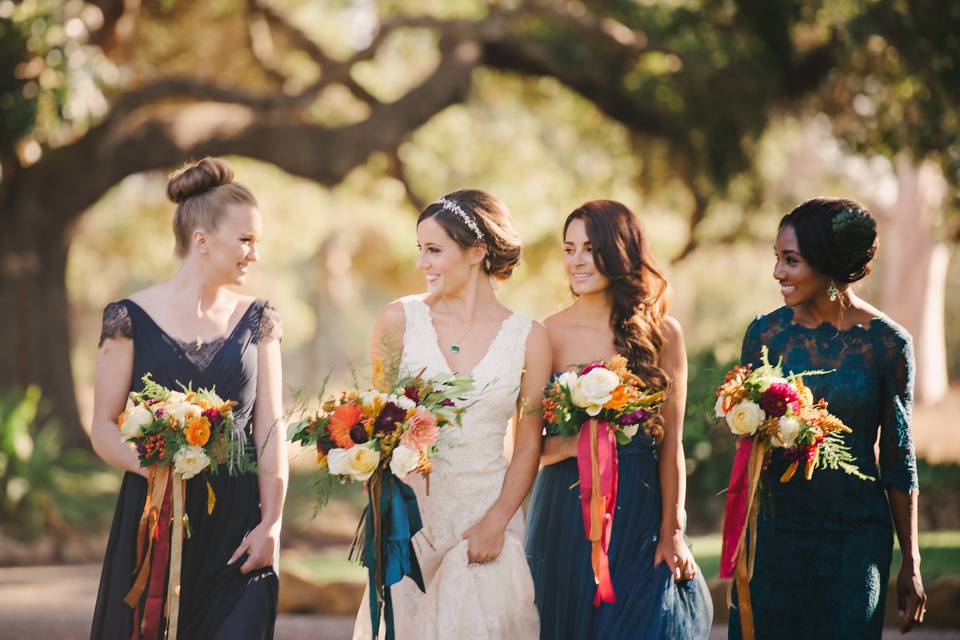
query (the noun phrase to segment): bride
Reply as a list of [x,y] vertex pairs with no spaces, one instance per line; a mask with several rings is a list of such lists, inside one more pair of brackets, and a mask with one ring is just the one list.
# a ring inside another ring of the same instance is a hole
[[[532,581],[523,546],[523,514],[519,508],[538,470],[542,425],[537,408],[551,369],[550,345],[544,326],[501,305],[494,292],[495,281],[509,278],[522,252],[506,206],[494,196],[481,190],[459,190],[424,208],[417,222],[418,268],[426,274],[427,294],[405,297],[386,306],[379,314],[373,334],[373,359],[382,361],[401,348],[401,373],[414,375],[424,369],[427,376],[451,373],[474,378],[475,391],[469,394],[462,429],[453,429],[434,462],[429,487],[414,473],[408,479],[416,494],[424,528],[412,539],[425,583],[425,594],[408,577],[391,588],[397,640],[468,638],[510,639],[539,637],[539,626]],[[354,629],[355,640],[372,636],[366,593]],[[509,464],[504,456],[504,435],[513,417],[515,448]]]

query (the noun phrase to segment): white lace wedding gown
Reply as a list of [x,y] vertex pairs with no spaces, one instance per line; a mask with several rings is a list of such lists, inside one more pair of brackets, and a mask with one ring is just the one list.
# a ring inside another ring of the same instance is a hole
[[[467,397],[472,404],[463,416],[463,429],[451,428],[444,437],[442,448],[434,462],[427,495],[425,482],[414,474],[409,479],[417,497],[424,528],[412,539],[427,588],[423,594],[408,576],[392,588],[396,636],[398,640],[534,639],[539,637],[539,621],[534,599],[534,589],[523,546],[524,528],[522,511],[518,509],[506,528],[503,550],[495,561],[485,564],[469,564],[463,532],[480,521],[499,496],[508,464],[503,455],[503,441],[508,424],[515,411],[524,361],[525,345],[532,319],[513,313],[502,325],[487,352],[471,372],[477,389]],[[449,373],[428,308],[418,295],[402,299],[406,319],[400,368],[404,374],[414,374],[424,369],[427,376]],[[368,596],[365,592],[355,625],[354,640],[370,640],[371,634]]]

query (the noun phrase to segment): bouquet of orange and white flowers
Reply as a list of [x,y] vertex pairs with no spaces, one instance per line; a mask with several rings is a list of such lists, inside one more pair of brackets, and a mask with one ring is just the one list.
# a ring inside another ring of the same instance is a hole
[[470,379],[451,376],[427,378],[422,375],[401,378],[388,390],[349,390],[323,401],[319,411],[290,425],[291,441],[316,448],[318,462],[326,473],[344,480],[366,481],[378,470],[388,470],[401,480],[414,470],[428,478],[431,468],[431,460],[438,452],[438,440],[444,427],[459,426],[464,407],[462,397],[474,387]]
[[830,413],[824,400],[815,401],[812,392],[803,382],[804,377],[827,374],[831,371],[818,370],[785,374],[782,367],[782,358],[776,365],[770,364],[768,350],[764,345],[761,355],[761,366],[755,369],[750,365],[736,366],[726,374],[724,382],[716,391],[715,416],[724,420],[732,432],[740,437],[731,473],[724,518],[720,578],[734,578],[727,596],[730,604],[732,585],[736,584],[744,639],[754,638],[754,625],[751,610],[749,582],[752,577],[760,502],[759,493],[763,471],[767,468],[774,450],[780,448],[789,464],[778,480],[782,483],[790,482],[802,462],[805,479],[810,480],[816,468],[838,470],[864,480],[874,480],[859,470],[854,457],[840,434],[852,431],[841,419]]
[[185,479],[190,479],[208,467],[215,471],[225,464],[231,474],[255,470],[255,464],[245,451],[243,439],[234,434],[233,408],[237,403],[221,399],[214,390],[184,388],[179,391],[170,390],[151,380],[148,374],[143,377],[143,391],[129,394],[133,405],[118,417],[118,423],[122,439],[136,448],[142,467],[172,464],[174,471]]
[[732,433],[741,436],[750,436],[766,445],[766,449],[780,448],[785,450],[784,455],[791,463],[779,480],[787,483],[794,475],[801,462],[804,462],[804,475],[809,480],[816,468],[842,469],[845,473],[864,479],[873,479],[860,472],[848,447],[844,443],[839,434],[852,431],[839,418],[830,413],[824,400],[814,401],[812,393],[803,383],[803,376],[822,375],[828,371],[814,371],[785,375],[780,361],[775,365],[770,364],[768,352],[765,346],[762,352],[762,365],[754,370],[751,365],[736,366],[726,374],[724,383],[716,390],[715,416],[725,420]]
[[[245,438],[236,432],[233,415],[234,401],[220,399],[214,390],[183,388],[177,392],[154,382],[147,373],[142,379],[143,389],[130,395],[133,404],[117,418],[121,438],[136,449],[141,467],[147,468],[147,494],[138,529],[137,568],[133,584],[123,601],[134,610],[133,626],[136,634],[145,629],[148,636],[159,629],[161,616],[167,619],[166,638],[175,640],[177,633],[181,565],[183,538],[191,535],[185,507],[185,482],[208,468],[214,473],[225,465],[230,474],[256,471],[256,464],[245,448]],[[208,495],[206,512],[212,513],[217,501],[209,477],[206,481]],[[146,606],[141,610],[141,600],[150,577]],[[151,578],[157,574],[166,576],[166,580],[157,581]],[[164,600],[163,611],[156,603]]]
[[467,408],[464,395],[473,390],[473,380],[450,375],[428,378],[422,374],[399,378],[392,384],[384,382],[381,367],[377,387],[363,391],[349,390],[323,401],[319,411],[292,423],[290,428],[291,440],[316,449],[320,471],[318,500],[324,502],[329,479],[364,481],[369,499],[349,556],[358,551],[361,563],[368,569],[372,633],[377,636],[382,613],[388,639],[394,635],[390,587],[407,575],[424,591],[423,579],[411,541],[422,525],[415,494],[402,480],[415,470],[429,481],[432,460],[441,448],[444,430],[461,425],[462,415]]
[[658,412],[663,401],[663,392],[647,390],[642,380],[628,369],[626,358],[617,354],[607,362],[597,362],[586,365],[577,372],[570,371],[560,374],[547,389],[543,403],[543,413],[548,435],[576,436],[589,420],[604,422],[609,426],[618,444],[629,444],[642,427],[647,431],[653,440],[659,440],[662,435],[660,428],[652,424],[651,418]]
[[547,388],[543,402],[543,415],[548,435],[576,436],[578,440],[577,457],[582,515],[586,535],[591,544],[591,561],[597,587],[594,597],[594,607],[603,602],[615,602],[615,596],[609,566],[608,551],[616,507],[618,483],[618,460],[617,445],[628,445],[642,429],[655,443],[661,439],[663,429],[653,420],[664,401],[663,390],[650,391],[639,377],[629,371],[627,358],[617,354],[607,362],[594,362],[575,372],[564,372]]

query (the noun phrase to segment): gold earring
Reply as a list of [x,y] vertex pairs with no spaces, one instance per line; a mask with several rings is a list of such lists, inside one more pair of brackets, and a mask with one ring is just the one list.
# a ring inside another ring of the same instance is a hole
[[828,297],[831,302],[835,302],[840,296],[840,292],[836,285],[834,281],[831,280],[830,284],[827,290]]

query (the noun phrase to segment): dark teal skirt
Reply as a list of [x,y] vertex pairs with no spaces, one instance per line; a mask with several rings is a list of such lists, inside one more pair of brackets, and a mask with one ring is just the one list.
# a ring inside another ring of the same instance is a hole
[[544,467],[537,478],[527,519],[526,551],[534,582],[536,598],[541,620],[541,638],[545,640],[632,639],[661,639],[682,640],[705,639],[709,634],[713,612],[709,591],[700,570],[694,580],[676,585],[665,562],[655,568],[653,563],[661,519],[661,502],[656,451],[638,438],[627,447],[618,447],[619,466],[618,499],[609,551],[610,567],[617,602],[593,606],[595,586],[590,559],[590,546],[584,533],[578,486],[571,488],[578,480],[576,459],[572,458]]

